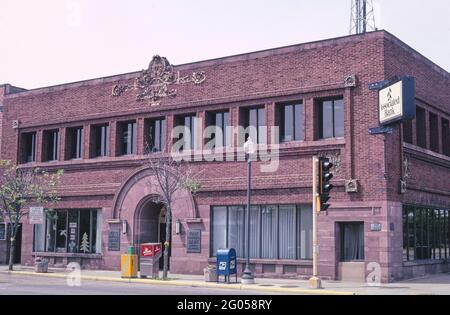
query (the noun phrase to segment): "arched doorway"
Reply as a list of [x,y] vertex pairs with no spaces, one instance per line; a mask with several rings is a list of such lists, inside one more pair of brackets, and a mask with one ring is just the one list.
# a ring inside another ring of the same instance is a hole
[[[154,201],[154,198],[150,198],[146,199],[140,204],[136,210],[134,237],[134,243],[138,246],[143,243],[159,243],[163,244],[166,240],[166,208],[164,204]],[[163,260],[161,257],[160,262],[160,269],[163,269]],[[170,257],[170,250],[169,252],[169,259]]]

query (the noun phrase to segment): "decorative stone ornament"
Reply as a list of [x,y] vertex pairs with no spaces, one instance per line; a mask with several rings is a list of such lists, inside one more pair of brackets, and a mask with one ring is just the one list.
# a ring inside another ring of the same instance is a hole
[[404,180],[400,180],[400,192],[401,194],[405,194],[407,191],[407,182]]
[[19,120],[13,120],[12,124],[12,128],[14,129],[18,129],[19,128],[19,124],[20,124]]
[[357,193],[358,191],[358,183],[357,179],[350,179],[345,181],[345,191],[348,193]]
[[356,75],[349,75],[344,78],[344,87],[347,88],[352,87],[356,87],[357,83],[357,79]]
[[117,84],[112,89],[112,97],[118,97],[130,90],[137,90],[136,101],[148,101],[151,106],[159,105],[162,99],[169,97],[174,98],[177,93],[176,89],[168,86],[173,85],[183,84],[192,82],[195,86],[201,84],[206,80],[206,76],[204,72],[194,72],[190,75],[184,76],[180,76],[180,72],[174,72],[173,67],[165,57],[155,55],[149,65],[148,70],[143,70],[139,77],[136,78],[134,86]]

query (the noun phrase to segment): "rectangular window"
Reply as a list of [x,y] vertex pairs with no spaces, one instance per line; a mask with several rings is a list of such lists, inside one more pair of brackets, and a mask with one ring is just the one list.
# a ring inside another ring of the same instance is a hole
[[[300,259],[312,259],[312,213],[311,206],[279,205],[272,205],[270,206],[252,206],[250,212],[250,258],[275,259],[287,259],[291,260]],[[213,257],[219,248],[235,248],[238,257],[246,257],[247,253],[246,232],[246,214],[245,207],[241,206],[219,207],[212,207],[212,220],[211,224],[212,232],[211,247]]]
[[280,118],[279,124],[280,130],[280,142],[284,142],[297,141],[304,140],[304,133],[303,129],[304,125],[304,105],[300,102],[295,104],[288,104],[279,106],[278,110],[278,114]]
[[101,125],[93,126],[92,131],[92,139],[93,153],[93,157],[102,157],[109,156],[109,136],[110,138],[109,132],[110,134],[109,129],[110,129],[108,124],[103,124],[105,125]]
[[430,150],[434,151],[435,152],[439,152],[439,135],[438,122],[438,118],[437,114],[429,113],[429,126],[430,130],[429,134],[430,140],[429,138],[430,144]]
[[156,152],[161,152],[165,150],[166,140],[166,120],[167,119],[163,118],[156,119],[146,120],[146,139],[147,139],[145,144],[147,153]]
[[68,210],[57,210],[55,215],[47,218],[44,224],[34,226],[34,238],[33,245],[34,251],[41,252],[47,252],[90,253],[101,253],[101,211],[88,209],[70,209]]
[[450,127],[449,120],[442,118],[442,131],[441,129],[442,135],[442,140],[443,154],[447,156],[450,156]]
[[410,121],[404,121],[402,125],[403,125],[403,140],[404,142],[412,144],[413,143],[412,126],[412,121],[408,120]]
[[59,142],[59,130],[47,130],[43,132],[43,161],[54,161],[58,160]]
[[442,209],[418,207],[405,205],[403,208],[403,245],[404,253],[403,257],[407,261],[438,259],[445,259],[449,257],[449,247],[450,243],[449,226],[448,218],[450,209]]
[[212,141],[214,142],[213,148],[218,148],[227,147],[231,146],[231,137],[230,120],[230,116],[228,111],[223,111],[219,112],[206,113],[207,127],[215,126],[215,131],[207,142]]
[[426,148],[426,136],[427,130],[426,132],[425,114],[425,110],[419,107],[416,107],[416,126],[417,142],[417,146],[424,148]]
[[26,133],[22,134],[22,162],[24,163],[35,162],[36,160],[36,132],[29,132],[31,133]]
[[341,261],[355,261],[364,260],[364,223],[340,223],[341,245]]
[[118,128],[119,146],[119,155],[131,155],[136,153],[137,133],[137,126],[136,121],[131,121],[129,122],[122,122],[117,124]]
[[83,127],[76,127],[72,128],[68,128],[66,131],[66,151],[67,155],[66,159],[79,159],[83,158],[83,148],[84,142],[83,131]]
[[319,112],[319,137],[322,139],[344,137],[344,103],[342,98],[337,99],[320,101],[318,106]]
[[182,136],[181,134],[179,138],[175,140],[182,140],[182,145],[181,150],[191,150],[198,149],[198,119],[196,115],[190,114],[192,115],[179,116],[176,118],[177,126],[182,126],[184,127]]
[[263,144],[267,144],[266,137],[266,130],[265,107],[258,107],[256,108],[244,109],[244,119],[245,127],[247,128],[245,136],[246,141],[250,136],[254,143]]

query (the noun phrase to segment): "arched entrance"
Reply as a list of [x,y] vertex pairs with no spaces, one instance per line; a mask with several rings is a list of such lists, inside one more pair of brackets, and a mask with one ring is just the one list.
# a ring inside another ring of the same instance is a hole
[[[145,198],[138,206],[135,213],[135,228],[133,234],[134,244],[139,245],[143,243],[159,243],[163,244],[166,240],[166,209],[165,205],[159,202],[155,201],[155,198],[149,197],[150,198]],[[160,269],[163,269],[163,259],[160,259]],[[169,259],[170,257],[170,251],[169,253]]]

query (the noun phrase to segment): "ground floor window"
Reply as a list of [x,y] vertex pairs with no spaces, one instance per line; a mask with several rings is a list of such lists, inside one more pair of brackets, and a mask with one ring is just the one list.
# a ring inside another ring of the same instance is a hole
[[364,222],[347,222],[345,223],[340,223],[340,229],[341,251],[341,261],[357,261],[364,260]]
[[67,210],[57,210],[53,215],[49,215],[43,224],[34,225],[34,234],[33,251],[38,252],[83,253],[101,253],[101,211],[94,209],[69,209]]
[[[269,205],[267,206],[251,206],[250,211],[250,258],[273,259],[287,259],[291,260],[300,259],[312,259],[312,210],[310,205]],[[247,252],[245,239],[246,233],[246,214],[244,206],[217,206],[212,208],[212,233],[211,248],[213,257],[219,248],[235,248],[238,257],[246,257]]]
[[446,259],[450,257],[449,209],[442,209],[423,207],[407,206],[403,206],[403,256],[405,261],[437,259]]

